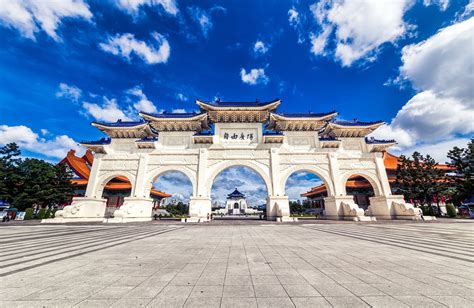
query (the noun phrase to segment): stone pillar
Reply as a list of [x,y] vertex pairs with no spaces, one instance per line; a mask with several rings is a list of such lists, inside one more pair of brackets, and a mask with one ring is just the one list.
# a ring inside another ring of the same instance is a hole
[[395,214],[392,205],[393,201],[398,202],[404,203],[403,196],[395,196],[391,194],[391,190],[388,178],[383,160],[382,153],[375,153],[375,161],[377,176],[380,183],[380,189],[379,194],[374,197],[369,198],[370,202],[370,206],[369,209],[370,215],[375,216],[377,219],[382,220],[395,219]]
[[102,196],[97,196],[98,181],[98,176],[101,164],[102,154],[95,154],[94,159],[86,189],[85,197],[74,197],[71,204],[66,206],[61,210],[57,211],[54,219],[46,219],[41,222],[55,223],[78,222],[101,222],[104,217],[106,206],[106,199],[103,199]]
[[153,200],[150,196],[150,191],[146,191],[147,186],[146,183],[148,156],[147,154],[139,154],[138,168],[136,177],[132,189],[130,197],[125,197],[122,206],[114,212],[114,218],[105,220],[103,221],[110,223],[122,223],[134,221],[152,221]]
[[212,205],[210,195],[209,197],[210,192],[206,191],[207,169],[208,149],[200,149],[199,152],[197,173],[196,180],[196,184],[195,193],[193,190],[193,197],[191,197],[189,207],[189,215],[191,217],[186,220],[189,222],[202,222],[207,221],[211,214],[212,210]]
[[94,158],[89,177],[87,186],[86,188],[85,197],[92,198],[102,198],[102,196],[97,196],[97,189],[99,184],[101,183],[97,183],[98,179],[99,172],[102,161],[102,154],[94,154]]
[[341,183],[339,165],[336,153],[328,153],[329,169],[329,173],[333,184],[334,192],[334,196],[329,196],[329,189],[327,189],[328,197],[324,199],[325,211],[325,215],[326,219],[332,219],[334,220],[343,219],[343,213],[341,205],[341,202],[353,202],[353,196],[346,196],[344,192],[344,187],[345,183]]
[[268,193],[266,209],[267,216],[267,220],[275,220],[284,222],[287,221],[293,221],[290,217],[290,212],[289,201],[288,196],[285,195],[284,187],[281,187],[280,168],[280,159],[278,149],[272,148],[270,151],[270,170],[271,187],[267,187]]

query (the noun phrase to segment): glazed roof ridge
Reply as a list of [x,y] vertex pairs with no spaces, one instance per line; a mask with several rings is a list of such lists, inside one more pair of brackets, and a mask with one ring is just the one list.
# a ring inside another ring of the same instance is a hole
[[281,100],[277,98],[270,101],[266,101],[264,102],[257,100],[253,102],[226,102],[218,100],[211,102],[207,102],[203,100],[198,99],[197,101],[216,107],[260,107],[265,106],[279,101]]
[[237,188],[235,188],[235,190],[230,194],[228,194],[228,197],[245,197],[245,195],[240,192],[239,192]]
[[120,119],[115,122],[105,122],[95,121],[91,123],[93,124],[111,127],[132,127],[142,125],[147,123],[143,120],[137,121],[123,121]]
[[166,112],[160,113],[156,113],[140,112],[140,114],[142,114],[150,116],[157,118],[190,118],[203,114],[203,113],[192,112],[186,113],[170,113]]
[[81,141],[80,144],[97,145],[101,145],[110,144],[111,142],[111,138],[105,138],[105,137],[98,140],[92,141]]
[[356,120],[352,121],[342,120],[338,120],[331,122],[331,123],[344,126],[367,126],[377,124],[382,124],[385,122],[380,120],[378,121],[365,122]]
[[314,113],[310,112],[306,113],[274,113],[277,115],[287,117],[321,117],[326,116],[337,113],[334,109],[333,111],[329,112],[321,113]]
[[373,137],[365,137],[365,142],[368,144],[384,144],[395,143],[397,142],[393,139],[387,139],[389,140],[383,139],[377,139]]

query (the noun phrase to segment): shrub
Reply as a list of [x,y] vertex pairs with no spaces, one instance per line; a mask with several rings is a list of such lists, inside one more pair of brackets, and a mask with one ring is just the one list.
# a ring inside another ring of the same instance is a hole
[[455,206],[452,204],[447,204],[446,207],[446,209],[448,217],[452,218],[456,217],[457,213],[456,212]]
[[45,218],[46,210],[43,208],[42,208],[38,211],[37,218],[39,219],[43,219]]
[[51,212],[50,218],[55,218],[55,214],[57,210],[55,207]]
[[25,215],[24,219],[26,220],[30,220],[34,218],[34,212],[32,208],[27,208],[25,211]]
[[51,209],[48,208],[46,211],[45,215],[44,219],[45,217],[45,219],[50,218],[51,214]]

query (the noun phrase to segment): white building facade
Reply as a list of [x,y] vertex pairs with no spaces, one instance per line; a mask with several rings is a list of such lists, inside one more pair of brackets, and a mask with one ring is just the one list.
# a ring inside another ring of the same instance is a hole
[[[337,112],[318,114],[284,114],[276,112],[281,100],[266,102],[205,102],[196,100],[201,112],[192,114],[174,113],[153,114],[139,113],[143,120],[138,122],[91,123],[110,137],[99,141],[81,143],[95,153],[85,197],[75,197],[71,205],[56,213],[55,222],[92,221],[103,221],[106,201],[101,196],[106,184],[115,177],[126,177],[132,185],[131,196],[125,198],[123,205],[114,214],[114,218],[108,222],[148,221],[152,219],[152,201],[150,197],[151,184],[161,175],[170,171],[177,171],[186,175],[192,183],[192,196],[190,201],[188,221],[199,222],[208,220],[211,212],[211,187],[218,174],[230,167],[237,166],[247,167],[258,173],[265,183],[268,194],[267,198],[266,215],[268,220],[291,221],[288,197],[285,193],[285,185],[289,176],[295,172],[304,171],[316,174],[327,186],[328,196],[325,200],[325,218],[331,219],[369,220],[380,219],[419,219],[419,210],[405,203],[402,196],[392,195],[381,153],[396,142],[392,141],[366,139],[367,135],[383,124],[383,122],[346,122],[336,121]],[[345,183],[353,175],[363,176],[371,183],[375,196],[370,199],[370,209],[365,213],[355,204],[352,197],[346,194]]]

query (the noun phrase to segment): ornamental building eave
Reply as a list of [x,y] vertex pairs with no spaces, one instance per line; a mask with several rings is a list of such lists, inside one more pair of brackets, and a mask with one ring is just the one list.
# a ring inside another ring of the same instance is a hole
[[208,115],[205,113],[198,113],[200,114],[192,113],[188,114],[176,113],[150,114],[148,113],[140,112],[140,116],[147,121],[153,129],[159,132],[182,131],[192,131],[199,132],[209,128],[208,123]]
[[271,111],[275,110],[281,104],[281,100],[277,99],[267,102],[223,102],[219,101],[213,102],[205,102],[201,100],[197,99],[196,104],[202,109],[208,111],[267,111]]
[[329,121],[336,117],[339,114],[336,112],[329,112],[331,113],[317,114],[284,114],[270,113],[270,117],[268,127],[269,129],[273,129],[279,131],[319,131],[325,127]]
[[385,124],[383,121],[378,121],[376,122],[330,122],[321,134],[321,135],[326,136],[340,138],[358,138],[365,137],[379,127]]
[[91,125],[97,128],[103,132],[107,135],[112,138],[142,138],[146,136],[150,136],[153,134],[147,122],[139,122],[123,121],[119,120],[116,122],[107,123],[101,122],[92,122]]
[[218,101],[213,103],[204,102],[200,100],[196,100],[196,104],[204,111],[208,113],[210,121],[214,123],[264,123],[268,121],[269,115],[270,112],[275,110],[281,102],[281,100],[277,99],[269,102],[222,102]]

